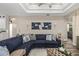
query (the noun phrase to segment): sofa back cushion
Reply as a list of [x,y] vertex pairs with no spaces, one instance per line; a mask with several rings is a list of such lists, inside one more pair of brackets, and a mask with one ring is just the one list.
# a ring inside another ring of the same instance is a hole
[[44,34],[36,34],[36,40],[46,40],[46,35]]
[[19,46],[23,44],[23,40],[22,35],[20,36],[9,38],[0,42],[0,46],[1,44],[2,46],[6,45],[9,51],[10,52],[11,52],[17,48]]

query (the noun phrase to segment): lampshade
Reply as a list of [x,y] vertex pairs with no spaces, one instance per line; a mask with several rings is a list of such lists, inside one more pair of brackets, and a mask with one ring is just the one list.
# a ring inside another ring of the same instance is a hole
[[10,20],[13,24],[14,23],[16,19],[15,18],[11,18]]

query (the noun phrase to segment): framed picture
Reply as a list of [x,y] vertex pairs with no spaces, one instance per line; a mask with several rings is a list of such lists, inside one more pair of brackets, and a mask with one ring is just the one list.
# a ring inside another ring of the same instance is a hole
[[41,29],[38,27],[42,24],[39,22],[32,22],[32,29]]
[[51,22],[43,22],[44,25],[43,25],[42,29],[45,30],[51,30]]
[[32,22],[32,29],[33,29],[40,30],[38,29],[47,30],[51,30],[51,22]]

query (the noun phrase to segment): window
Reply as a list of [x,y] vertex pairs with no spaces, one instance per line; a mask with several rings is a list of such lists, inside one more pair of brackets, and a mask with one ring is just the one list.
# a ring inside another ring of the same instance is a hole
[[0,32],[2,32],[6,30],[6,20],[5,16],[0,16]]

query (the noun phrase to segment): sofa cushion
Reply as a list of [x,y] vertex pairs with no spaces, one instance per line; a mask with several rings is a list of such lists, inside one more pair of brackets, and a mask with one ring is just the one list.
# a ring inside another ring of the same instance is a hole
[[59,47],[61,47],[61,40],[57,38],[56,37],[56,42],[57,42]]
[[36,40],[46,40],[46,35],[44,34],[36,34]]

